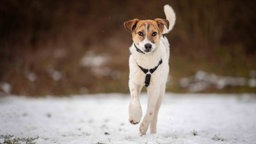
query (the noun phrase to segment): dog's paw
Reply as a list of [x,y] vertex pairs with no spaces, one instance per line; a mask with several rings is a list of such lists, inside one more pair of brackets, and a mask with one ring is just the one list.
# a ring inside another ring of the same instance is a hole
[[144,125],[146,124],[141,123],[140,128],[139,128],[141,136],[145,135],[147,131],[148,127],[149,126]]
[[132,124],[138,124],[140,122],[142,115],[142,110],[140,105],[139,102],[131,102],[129,106],[129,122]]
[[130,123],[134,125],[138,124],[140,122],[140,118],[135,116],[131,116],[130,114],[129,121]]
[[135,125],[139,123],[140,122],[137,122],[133,120],[129,120],[131,124]]

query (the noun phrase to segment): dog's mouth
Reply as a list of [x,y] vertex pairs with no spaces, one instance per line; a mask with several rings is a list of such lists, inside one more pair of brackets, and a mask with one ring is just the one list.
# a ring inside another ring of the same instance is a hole
[[145,54],[146,53],[149,53],[153,50],[151,49],[144,49]]
[[144,44],[146,45],[142,44],[138,43],[139,44],[134,44],[134,45],[136,49],[139,53],[148,54],[149,54],[155,51],[156,48],[155,45],[151,44]]
[[153,53],[156,49],[156,47],[153,47],[149,49],[143,48],[144,53],[148,54]]

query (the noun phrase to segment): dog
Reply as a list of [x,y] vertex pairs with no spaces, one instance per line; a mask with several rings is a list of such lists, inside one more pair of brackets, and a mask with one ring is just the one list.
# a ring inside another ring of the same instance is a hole
[[148,103],[146,113],[140,125],[139,131],[141,135],[145,135],[150,124],[150,133],[152,134],[156,133],[158,113],[164,94],[165,94],[166,84],[168,78],[169,68],[169,44],[168,40],[164,35],[171,31],[175,23],[176,17],[174,12],[171,6],[165,4],[164,8],[164,12],[167,19],[158,18],[151,20],[143,20],[135,19],[129,20],[124,22],[124,27],[127,31],[131,33],[133,42],[130,47],[129,68],[129,88],[131,99],[129,105],[129,122],[132,124],[137,124],[140,122],[142,115],[142,110],[139,98],[141,91],[144,86],[147,88],[148,99]]

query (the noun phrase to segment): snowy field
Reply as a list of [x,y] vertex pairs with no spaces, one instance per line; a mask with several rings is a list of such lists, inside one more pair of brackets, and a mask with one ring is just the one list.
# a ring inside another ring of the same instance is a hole
[[[158,134],[142,136],[139,135],[139,125],[133,126],[128,121],[128,111],[129,95],[121,94],[100,94],[96,95],[76,96],[60,98],[51,97],[43,98],[33,98],[10,96],[0,98],[0,144],[11,142],[15,143],[58,144],[256,144],[256,96],[247,94],[237,95],[197,94],[167,94],[164,99],[159,115],[158,130]],[[145,95],[142,95],[141,100],[144,113],[147,100]]]

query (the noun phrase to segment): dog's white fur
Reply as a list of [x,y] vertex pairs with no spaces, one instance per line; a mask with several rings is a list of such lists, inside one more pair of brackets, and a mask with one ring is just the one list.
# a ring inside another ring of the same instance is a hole
[[[151,42],[146,38],[136,46],[143,51],[144,43],[151,43],[152,45],[152,53],[143,54],[138,52],[133,44],[131,45],[130,50],[131,54],[129,58],[129,68],[130,72],[129,77],[129,87],[131,96],[131,100],[129,106],[129,121],[134,124],[139,123],[142,116],[142,111],[139,99],[140,92],[144,85],[145,75],[142,71],[138,66],[139,65],[144,68],[149,69],[153,68],[158,65],[161,58],[163,62],[151,76],[150,84],[147,88],[147,93],[149,97],[148,100],[148,104],[146,113],[140,126],[140,131],[141,135],[145,135],[150,124],[150,133],[156,133],[157,116],[161,103],[163,97],[165,93],[166,84],[168,76],[169,70],[169,43],[167,38],[161,35],[159,44],[154,46]],[[169,22],[169,28],[165,27],[162,34],[165,34],[172,30],[175,22],[175,14],[173,10],[169,5],[165,5],[164,10],[166,18]]]

